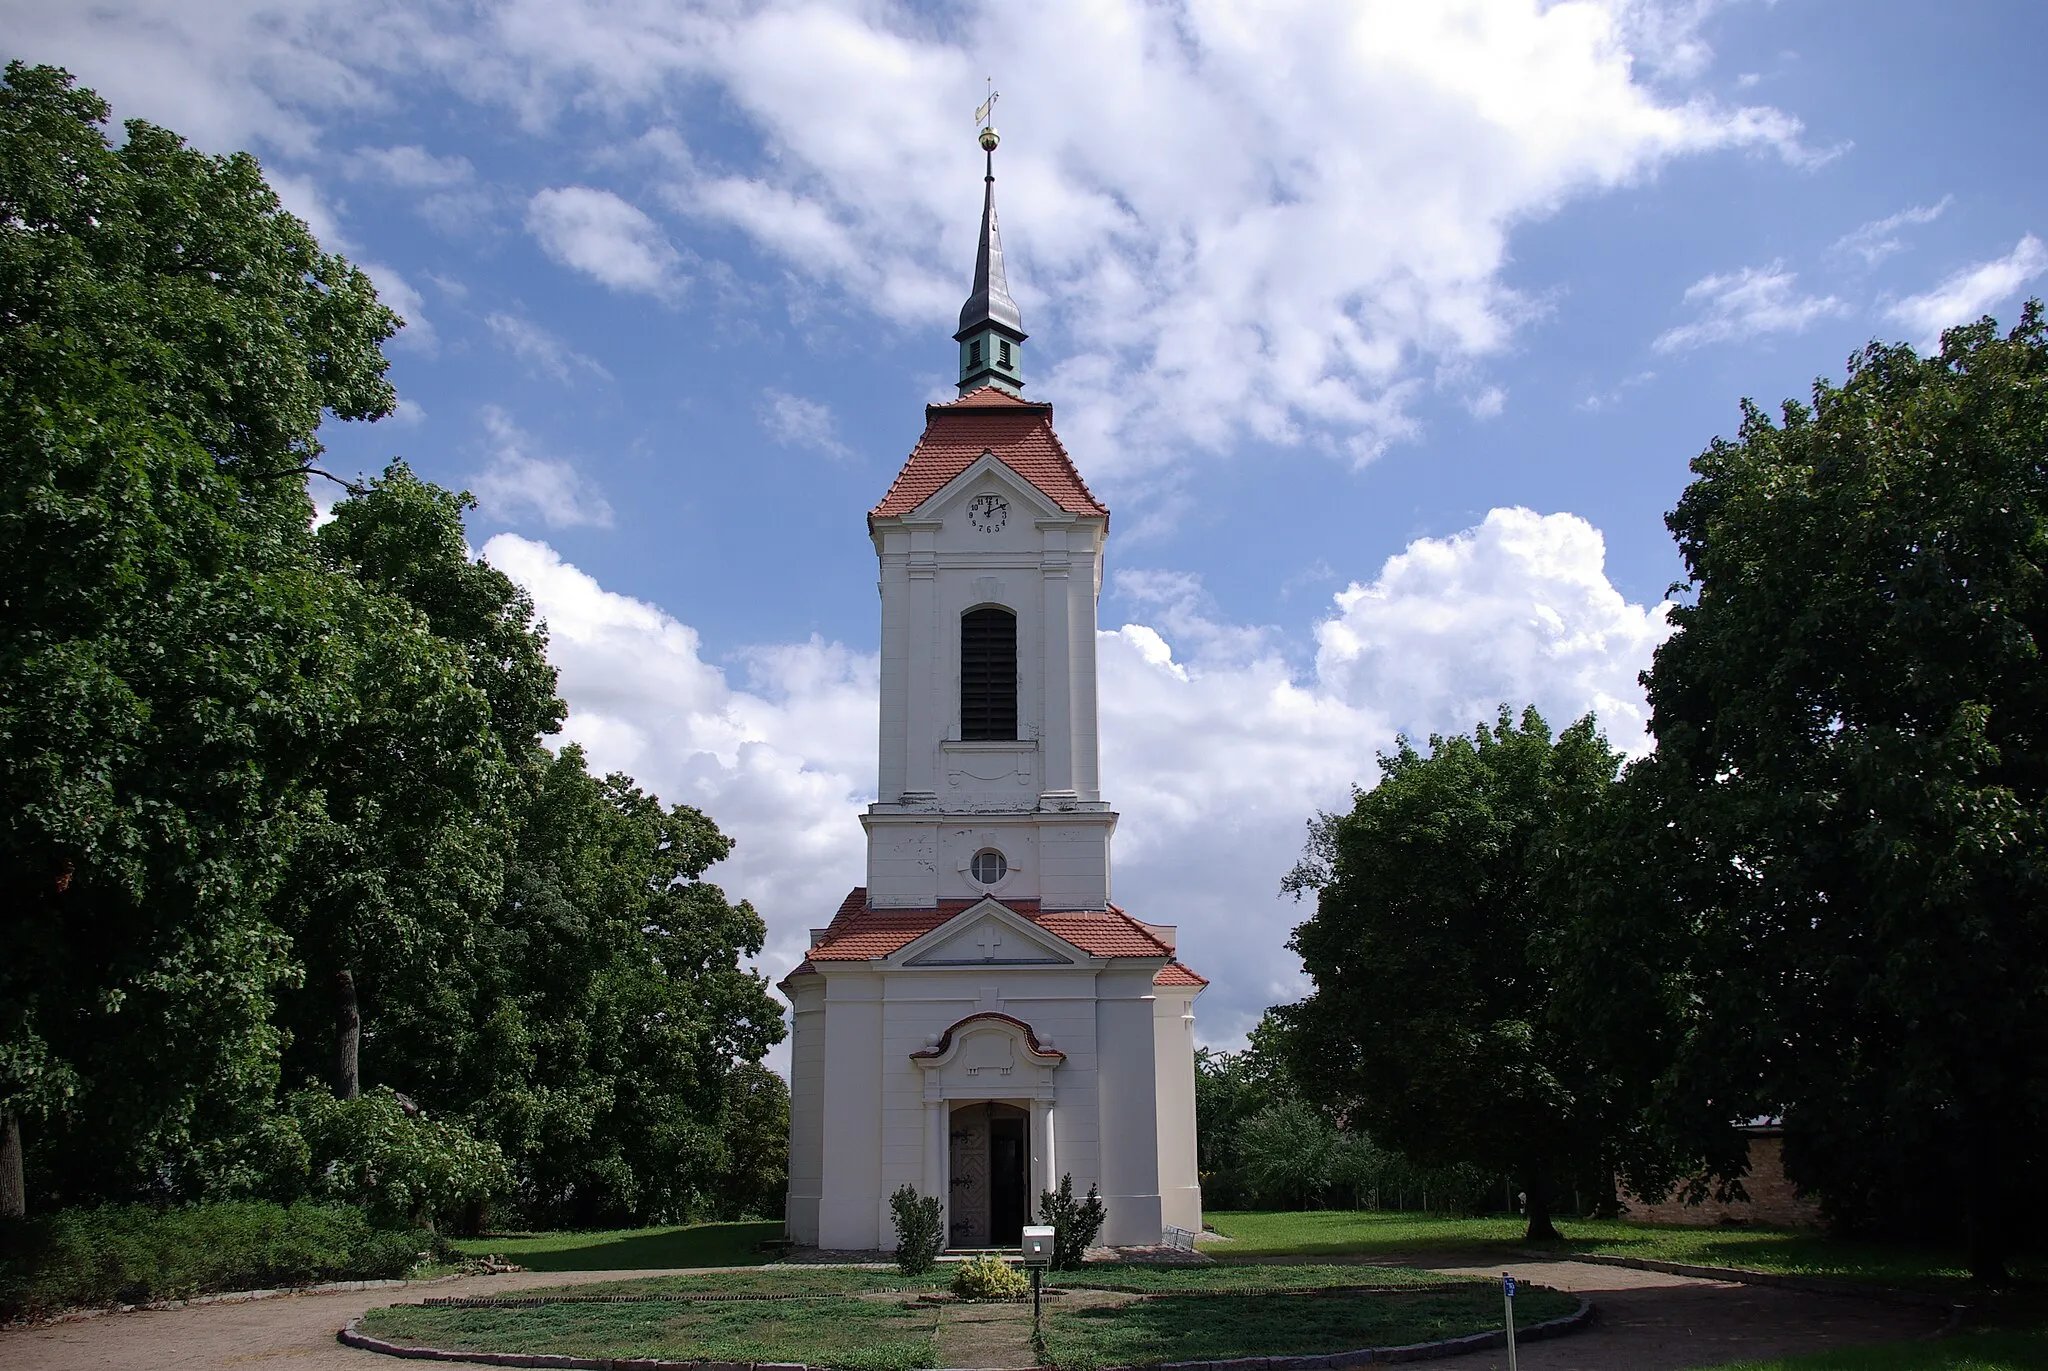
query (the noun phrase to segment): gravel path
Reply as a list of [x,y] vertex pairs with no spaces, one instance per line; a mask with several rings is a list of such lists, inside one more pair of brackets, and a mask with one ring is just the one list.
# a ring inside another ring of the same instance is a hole
[[[1556,1340],[1523,1346],[1517,1361],[1528,1371],[1668,1371],[1927,1335],[1942,1323],[1936,1311],[1579,1263],[1517,1263],[1518,1278],[1590,1296],[1599,1311],[1590,1329]],[[12,1371],[182,1371],[275,1367],[301,1371],[391,1371],[402,1363],[337,1344],[335,1330],[370,1308],[435,1295],[496,1293],[535,1287],[670,1274],[657,1271],[532,1272],[371,1291],[310,1295],[105,1316],[0,1332],[0,1365]],[[1488,1371],[1505,1365],[1504,1352],[1485,1352],[1428,1364],[1443,1371]],[[1495,1267],[1439,1266],[1432,1269],[1497,1277]]]

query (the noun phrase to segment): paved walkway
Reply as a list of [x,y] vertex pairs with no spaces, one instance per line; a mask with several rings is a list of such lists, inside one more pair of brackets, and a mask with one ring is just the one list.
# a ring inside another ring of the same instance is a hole
[[[1599,1310],[1589,1330],[1520,1348],[1518,1362],[1527,1371],[1671,1371],[1926,1335],[1942,1323],[1937,1311],[1579,1263],[1517,1264],[1518,1278],[1590,1296]],[[533,1272],[360,1292],[310,1295],[114,1315],[0,1332],[0,1365],[11,1371],[195,1371],[274,1367],[305,1371],[390,1371],[404,1363],[338,1345],[335,1330],[371,1307],[445,1294],[476,1294],[676,1273],[629,1271],[567,1273]],[[1505,1352],[1485,1352],[1427,1364],[1442,1371],[1488,1371],[1505,1365]],[[1488,1276],[1500,1274],[1494,1267],[1441,1266],[1433,1269]]]
[[[1597,1311],[1589,1328],[1555,1339],[1520,1346],[1517,1361],[1522,1371],[1677,1371],[1748,1359],[1764,1359],[1929,1335],[1945,1321],[1939,1311],[1842,1296],[1818,1295],[1586,1263],[1536,1262],[1511,1265],[1518,1279],[1590,1297]],[[1492,1371],[1506,1366],[1505,1349],[1426,1363],[1434,1371]],[[1431,1266],[1448,1273],[1499,1277],[1499,1266]]]

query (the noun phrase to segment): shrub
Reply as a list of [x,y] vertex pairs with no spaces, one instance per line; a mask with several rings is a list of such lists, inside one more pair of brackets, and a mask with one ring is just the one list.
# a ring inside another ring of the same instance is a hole
[[1058,1191],[1041,1192],[1040,1221],[1050,1225],[1055,1229],[1054,1251],[1050,1265],[1055,1270],[1077,1269],[1082,1266],[1086,1250],[1094,1243],[1106,1218],[1106,1210],[1100,1198],[1097,1186],[1092,1184],[1085,1198],[1078,1201],[1073,1197],[1073,1179],[1070,1172],[1062,1176]]
[[432,1120],[388,1087],[379,1087],[349,1101],[315,1088],[299,1092],[291,1098],[291,1111],[300,1118],[311,1153],[313,1197],[323,1202],[359,1205],[388,1226],[424,1224],[463,1213],[509,1191],[514,1183],[510,1165],[496,1143],[477,1139],[453,1122]]
[[437,1246],[431,1235],[414,1230],[375,1227],[361,1209],[300,1203],[289,1206],[254,1201],[215,1203],[167,1209],[141,1204],[64,1211],[0,1226],[0,1317],[13,1318],[70,1308],[182,1298],[217,1291],[302,1285],[324,1280],[399,1278]]
[[962,1263],[953,1276],[950,1289],[962,1299],[1007,1300],[1018,1298],[1030,1290],[1029,1281],[1022,1271],[1012,1267],[999,1257],[985,1254]]
[[937,1196],[923,1197],[908,1183],[892,1193],[890,1202],[897,1242],[895,1257],[899,1270],[908,1275],[922,1274],[932,1269],[941,1246],[941,1209]]

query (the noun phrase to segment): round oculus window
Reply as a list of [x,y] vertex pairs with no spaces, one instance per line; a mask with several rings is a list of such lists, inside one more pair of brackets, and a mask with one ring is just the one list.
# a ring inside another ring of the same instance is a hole
[[970,863],[971,874],[976,882],[991,886],[999,882],[1006,876],[1008,869],[1006,858],[1001,852],[993,849],[985,849],[975,854]]

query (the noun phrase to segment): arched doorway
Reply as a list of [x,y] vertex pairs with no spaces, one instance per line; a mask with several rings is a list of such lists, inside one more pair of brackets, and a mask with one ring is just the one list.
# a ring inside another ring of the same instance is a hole
[[1030,1213],[1030,1115],[1023,1109],[1001,1102],[971,1102],[952,1107],[949,1122],[950,1220],[949,1245],[956,1248],[1017,1247],[1021,1241],[1021,1230]]

